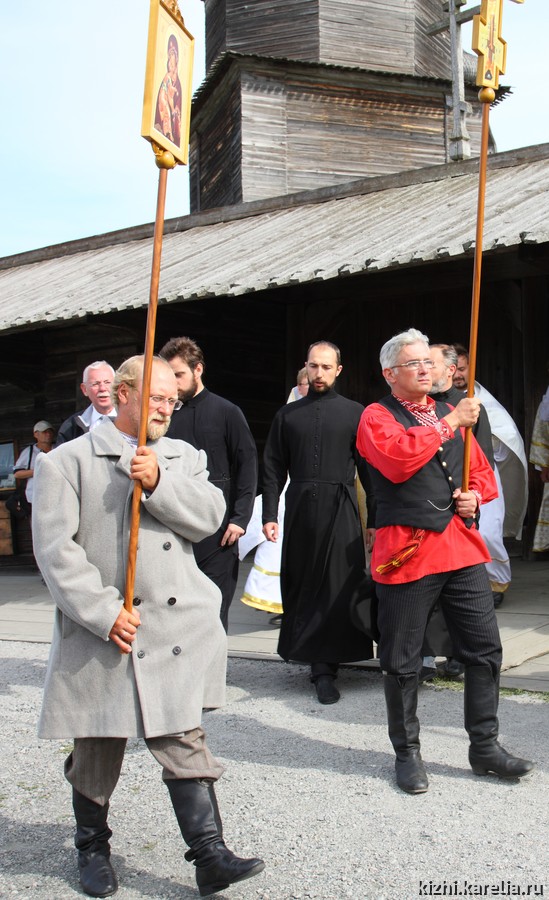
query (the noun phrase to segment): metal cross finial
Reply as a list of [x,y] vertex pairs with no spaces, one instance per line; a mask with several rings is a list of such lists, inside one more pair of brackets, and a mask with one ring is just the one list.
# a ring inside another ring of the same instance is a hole
[[478,54],[477,81],[478,86],[496,89],[499,85],[499,75],[505,73],[507,44],[501,37],[501,24],[503,0],[483,0],[480,15],[475,16],[473,20],[473,35],[472,48]]

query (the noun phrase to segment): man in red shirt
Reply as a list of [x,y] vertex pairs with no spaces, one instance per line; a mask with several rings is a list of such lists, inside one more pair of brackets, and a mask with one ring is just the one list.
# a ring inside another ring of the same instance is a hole
[[393,393],[364,409],[357,435],[357,449],[370,465],[376,508],[376,537],[371,561],[378,599],[379,650],[388,714],[389,735],[396,754],[396,775],[399,788],[410,793],[424,793],[429,785],[420,752],[417,692],[423,638],[429,615],[436,602],[443,608],[456,656],[465,666],[465,725],[470,739],[469,760],[475,774],[495,773],[501,777],[520,777],[534,768],[531,762],[511,756],[497,742],[499,726],[497,717],[501,645],[489,581],[484,565],[490,557],[478,529],[479,507],[498,495],[493,471],[474,437],[471,443],[469,489],[462,492],[463,427],[476,424],[480,404],[476,398],[463,398],[455,407],[430,399],[432,363],[428,338],[414,328],[393,337],[381,349],[380,360],[384,377]]

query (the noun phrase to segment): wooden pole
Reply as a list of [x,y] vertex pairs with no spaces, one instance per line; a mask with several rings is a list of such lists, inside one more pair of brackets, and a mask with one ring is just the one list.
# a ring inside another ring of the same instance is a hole
[[[146,445],[149,408],[149,394],[154,348],[162,247],[168,170],[176,165],[172,154],[154,145],[157,166],[160,168],[159,175],[156,213],[153,244],[153,253],[145,341],[139,426],[138,431],[138,446]],[[128,556],[126,574],[124,608],[131,612],[133,608],[133,602],[138,535],[140,520],[140,508],[142,493],[142,485],[140,481],[135,481],[132,499]]]
[[[481,149],[480,157],[475,247],[469,346],[469,364],[467,397],[472,398],[474,393],[478,337],[478,326],[480,303],[480,295],[485,207],[486,179],[489,132],[489,113],[490,105],[495,98],[495,91],[490,88],[482,88],[479,94],[479,100],[483,103],[482,116]],[[469,483],[471,441],[472,437],[472,427],[468,426],[465,433],[462,484],[462,489],[467,492]]]
[[[473,17],[473,39],[472,48],[478,54],[477,73],[477,84],[480,88],[478,98],[483,105],[476,232],[469,351],[469,369],[467,397],[472,398],[474,394],[476,367],[478,329],[485,204],[486,180],[489,133],[489,109],[495,98],[495,90],[499,85],[499,75],[505,73],[507,44],[501,37],[503,0],[482,0],[480,14]],[[467,427],[465,435],[465,440],[462,481],[462,489],[467,492],[469,485],[471,440],[472,436],[472,427]]]

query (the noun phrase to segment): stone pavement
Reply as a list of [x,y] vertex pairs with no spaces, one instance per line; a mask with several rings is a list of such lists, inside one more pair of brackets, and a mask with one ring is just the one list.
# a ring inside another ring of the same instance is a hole
[[[549,561],[527,561],[512,558],[513,581],[497,614],[503,645],[503,673],[501,679],[501,686],[525,690],[549,692]],[[49,643],[51,635],[54,606],[37,570],[0,570],[0,640]],[[277,653],[278,627],[270,623],[271,615],[246,606],[239,599],[252,559],[253,553],[241,564],[239,582],[230,613],[229,644],[229,655],[254,659],[279,660]],[[360,664],[365,668],[377,668],[378,662],[374,660]]]

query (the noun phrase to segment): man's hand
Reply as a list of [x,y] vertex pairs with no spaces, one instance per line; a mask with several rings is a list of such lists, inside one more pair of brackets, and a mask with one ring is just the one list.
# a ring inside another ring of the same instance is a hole
[[464,397],[450,413],[444,417],[454,431],[459,427],[467,427],[476,424],[480,413],[480,401],[475,397],[470,398]]
[[476,495],[472,491],[463,492],[460,487],[454,491],[452,495],[455,501],[455,507],[458,515],[463,518],[471,518],[475,516],[478,505],[478,500]]
[[240,536],[244,534],[244,529],[237,525],[229,523],[221,541],[221,546],[231,546],[237,541]]
[[269,522],[263,525],[262,531],[267,540],[276,543],[278,539],[279,535],[279,528],[278,523],[274,522]]
[[133,610],[130,612],[123,607],[120,612],[109,634],[109,639],[113,641],[119,648],[122,652],[127,654],[131,653],[131,643],[135,640],[137,629],[140,624],[140,616],[138,611]]
[[374,545],[375,540],[376,528],[367,528],[364,535],[364,539],[366,550],[371,553]]
[[156,455],[150,446],[142,446],[137,449],[136,454],[131,461],[130,470],[130,477],[134,480],[141,481],[143,488],[152,493],[158,484],[160,472]]

